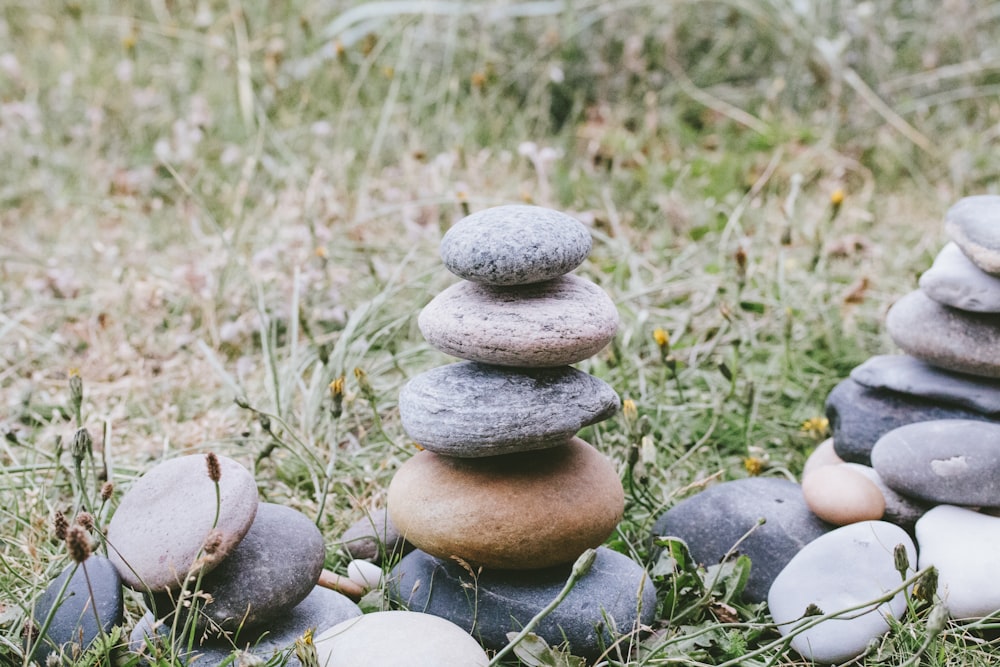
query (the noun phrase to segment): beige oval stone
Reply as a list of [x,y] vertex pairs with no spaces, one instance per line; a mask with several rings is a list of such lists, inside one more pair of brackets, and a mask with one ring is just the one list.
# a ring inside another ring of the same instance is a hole
[[419,328],[428,342],[442,352],[460,358],[489,364],[524,367],[549,367],[573,364],[595,355],[613,339],[619,323],[618,312],[609,296],[593,282],[574,275],[565,275],[555,279],[527,285],[499,287],[465,281],[455,284],[439,294],[423,309],[418,318]]
[[810,471],[802,480],[802,492],[807,505],[820,518],[830,523],[841,526],[864,521],[881,519],[885,511],[886,504],[884,496],[873,482],[860,473],[845,465],[821,466]]
[[812,471],[822,467],[843,463],[843,459],[837,454],[834,448],[834,442],[833,438],[828,438],[820,443],[807,459],[804,465],[802,475],[804,477]]
[[477,459],[460,459],[422,451],[406,462],[393,477],[388,493],[388,509],[393,522],[408,541],[429,554],[442,558],[457,556],[482,567],[505,569],[535,569],[573,561],[588,548],[599,546],[614,531],[624,511],[624,493],[616,470],[605,456],[578,437],[564,445],[544,450]]

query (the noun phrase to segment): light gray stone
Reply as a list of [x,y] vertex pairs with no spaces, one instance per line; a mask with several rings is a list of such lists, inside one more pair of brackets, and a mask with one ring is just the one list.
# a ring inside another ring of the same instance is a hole
[[568,366],[551,368],[517,369],[470,362],[462,362],[436,368],[415,377],[403,387],[399,397],[399,408],[402,425],[411,438],[426,449],[449,456],[470,457],[490,456],[546,448],[563,444],[583,427],[610,418],[621,405],[617,394],[606,382]]
[[872,389],[884,389],[924,398],[943,404],[963,407],[989,416],[1000,416],[1000,380],[949,371],[932,365],[909,355],[899,354],[895,355],[881,355],[872,357],[851,371],[850,379]]
[[989,274],[1000,275],[1000,195],[977,195],[963,198],[950,207],[945,216],[945,230],[949,237],[976,266]]
[[[234,460],[220,455],[219,509],[216,523],[216,485],[208,476],[205,455],[191,455],[169,460],[157,465],[136,481],[123,496],[108,527],[109,557],[126,584],[136,590],[164,591],[178,588],[201,551],[207,537],[214,532],[218,535],[217,554],[228,553],[241,541],[253,522],[258,506],[257,485],[250,472]],[[206,558],[203,571],[211,571],[221,559]]]
[[514,287],[496,287],[464,281],[450,287],[438,295],[423,309],[418,318],[419,328],[429,343],[442,352],[461,358],[489,364],[523,367],[552,367],[575,363],[595,355],[611,341],[617,330],[619,318],[615,305],[603,290],[592,282],[574,275],[566,275],[549,281]]
[[[290,611],[275,618],[262,627],[232,635],[227,638],[203,638],[199,635],[200,642],[189,651],[183,638],[178,639],[174,651],[183,664],[189,664],[193,667],[214,667],[227,661],[235,650],[246,652],[262,660],[269,660],[280,654],[290,656],[285,667],[301,667],[301,663],[292,651],[296,640],[301,638],[307,630],[312,629],[318,634],[337,624],[349,619],[361,616],[360,608],[349,599],[337,592],[317,586],[307,597]],[[129,635],[129,650],[148,656],[155,655],[146,645],[150,642],[165,642],[170,633],[170,625],[157,622],[151,613],[146,613]],[[171,650],[165,645],[161,651]]]
[[941,304],[967,311],[993,313],[1000,313],[1000,278],[986,273],[972,262],[955,243],[948,243],[939,253],[932,266],[920,277],[919,286],[930,297]]
[[947,505],[939,505],[926,513],[916,524],[916,537],[919,548],[919,567],[924,568],[932,565],[938,569],[938,592],[953,617],[978,619],[995,613],[1000,607],[1000,579],[998,575],[997,555],[1000,551],[1000,519],[968,509]]
[[[897,544],[903,544],[911,563],[916,562],[916,551],[911,539],[901,527],[882,521],[866,521],[838,528],[814,540],[797,553],[774,580],[768,595],[768,607],[780,633],[785,637],[796,630],[811,604],[822,614],[835,613],[879,598],[902,583],[900,573],[895,569],[893,551]],[[886,603],[826,620],[796,635],[790,645],[807,660],[825,664],[846,662],[864,653],[870,641],[885,634],[891,628],[885,617],[898,617],[906,611],[905,594],[901,591]]]
[[967,312],[941,305],[917,289],[900,299],[889,310],[886,320],[887,330],[897,345],[909,354],[936,366],[958,372],[988,377],[1000,377],[1000,315]]
[[465,631],[453,623],[437,616],[409,611],[380,611],[345,621],[314,638],[319,665],[362,667],[487,667],[490,659],[476,641]]
[[[305,598],[313,589],[323,568],[325,553],[324,539],[314,522],[297,510],[276,504],[261,503],[252,526],[242,541],[227,555],[219,566],[202,578],[200,590],[212,596],[210,602],[198,604],[197,626],[214,633],[220,630],[233,631],[240,627],[253,628],[287,612]],[[163,610],[173,611],[176,607],[177,595],[171,592],[153,594],[154,607],[163,616]]]
[[889,486],[902,494],[931,502],[975,506],[1000,507],[1000,425],[973,420],[937,420],[906,425],[889,432],[880,438],[871,452],[872,466]]
[[340,537],[339,542],[353,559],[363,559],[378,563],[404,555],[414,548],[405,540],[393,523],[386,509],[374,509],[350,526]]
[[483,210],[468,216],[449,229],[442,240],[440,248],[441,257],[448,269],[460,277],[475,282],[496,285],[521,285],[548,280],[568,273],[581,264],[588,255],[592,246],[590,234],[585,226],[574,218],[557,211],[536,206],[520,205],[506,205]]

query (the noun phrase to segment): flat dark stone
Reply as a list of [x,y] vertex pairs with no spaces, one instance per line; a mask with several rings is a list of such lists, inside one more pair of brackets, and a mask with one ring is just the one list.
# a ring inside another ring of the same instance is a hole
[[613,416],[621,405],[617,393],[604,381],[568,366],[549,368],[521,369],[488,365],[474,362],[460,362],[432,369],[415,377],[404,386],[399,397],[399,408],[402,424],[409,436],[426,449],[444,455],[464,457],[490,456],[546,448],[564,444],[583,427]]
[[339,540],[352,559],[368,560],[380,564],[386,559],[404,555],[414,549],[413,545],[406,541],[392,522],[385,508],[372,511],[345,530]]
[[851,371],[849,378],[872,389],[885,389],[904,394],[925,398],[935,402],[961,407],[992,416],[1000,416],[1000,380],[953,372],[939,368],[908,355],[880,355],[871,358]]
[[881,437],[871,452],[872,465],[888,486],[902,494],[934,503],[970,506],[1000,507],[1000,424],[963,420],[940,420],[910,424],[893,430]]
[[975,265],[989,274],[1000,275],[1000,195],[976,195],[960,199],[947,211],[945,219],[945,230],[951,240],[955,242]]
[[868,388],[849,378],[839,383],[828,395],[826,403],[826,413],[833,435],[835,452],[845,461],[871,465],[870,454],[878,439],[891,430],[910,423],[943,419],[970,419],[982,421],[993,421],[990,416],[962,407],[945,405],[933,400],[888,390]]
[[[48,656],[64,645],[82,642],[82,651],[102,632],[107,632],[123,621],[123,602],[122,581],[114,565],[104,556],[93,554],[82,565],[71,564],[51,583],[35,602],[33,618],[37,630],[41,629],[50,611],[55,607],[55,612],[46,634],[33,652],[34,659],[41,665],[45,665]],[[60,592],[68,578],[69,582],[61,597]]]
[[[496,650],[507,645],[507,632],[517,632],[558,595],[570,574],[573,565],[519,571],[483,570],[475,577],[466,568],[452,560],[441,560],[417,550],[405,557],[389,574],[389,590],[391,598],[403,603],[411,610],[440,616],[471,632],[487,649]],[[561,604],[536,627],[535,632],[553,646],[567,642],[571,654],[591,658],[598,656],[613,640],[613,636],[633,631],[636,623],[648,624],[653,620],[656,606],[655,590],[643,567],[620,553],[601,547],[589,572],[579,580]]]
[[[313,589],[322,570],[325,556],[325,544],[321,533],[310,519],[297,510],[276,504],[260,503],[254,522],[245,537],[221,563],[203,578],[201,590],[211,595],[212,601],[199,607],[199,629],[211,623],[227,631],[233,631],[240,627],[254,628],[284,614],[304,599]],[[177,593],[158,593],[153,596],[152,605],[163,618],[169,618],[162,611],[174,612]]]
[[741,554],[750,558],[752,564],[749,578],[743,593],[743,598],[754,603],[765,600],[772,582],[782,569],[803,546],[834,528],[813,514],[804,500],[800,486],[789,480],[757,477],[721,483],[684,500],[662,514],[653,525],[652,538],[675,537],[685,542],[693,558],[706,567],[720,563],[731,550],[733,558]]
[[[290,652],[297,639],[301,638],[307,629],[314,629],[314,636],[347,619],[361,616],[361,611],[355,603],[339,593],[316,586],[306,598],[291,610],[255,630],[244,631],[228,638],[208,638],[189,653],[183,641],[178,642],[176,650],[179,658],[185,663],[197,667],[215,667],[228,659],[237,648],[266,661],[281,653]],[[130,650],[148,655],[147,638],[154,637],[153,625],[156,621],[151,613],[146,613],[130,634],[129,643]],[[157,625],[155,635],[161,641],[169,635],[170,624]],[[300,662],[292,652],[287,667],[302,667]]]

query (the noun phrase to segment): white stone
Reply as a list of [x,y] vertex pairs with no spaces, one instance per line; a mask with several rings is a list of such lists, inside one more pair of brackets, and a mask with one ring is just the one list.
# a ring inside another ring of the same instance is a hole
[[916,524],[916,536],[920,549],[919,566],[923,568],[932,565],[937,568],[939,577],[938,592],[954,618],[980,618],[991,614],[1000,608],[1000,560],[996,557],[1000,550],[1000,518],[952,505],[940,505],[926,512]]
[[368,590],[380,587],[382,582],[382,569],[376,565],[368,561],[362,560],[352,560],[347,567],[347,576],[351,581]]
[[371,613],[345,621],[327,630],[314,639],[319,665],[331,667],[346,666],[359,667],[487,667],[489,660],[485,652],[472,637],[458,626],[440,617],[409,611],[384,611]]
[[[782,636],[792,635],[799,624],[815,621],[814,617],[803,617],[808,607],[813,604],[824,614],[839,612],[876,600],[900,585],[903,580],[894,565],[893,550],[897,544],[904,544],[911,563],[917,561],[913,542],[903,529],[884,521],[866,521],[845,526],[825,534],[808,544],[794,556],[774,581],[768,595],[769,610]],[[905,597],[901,591],[888,602],[825,620],[795,635],[791,641],[792,647],[808,660],[820,663],[841,663],[862,655],[870,641],[890,630],[885,617],[902,615],[906,608]]]

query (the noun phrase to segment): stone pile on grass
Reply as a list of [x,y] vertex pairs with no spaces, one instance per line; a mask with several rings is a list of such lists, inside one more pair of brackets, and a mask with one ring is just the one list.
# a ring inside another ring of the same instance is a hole
[[408,608],[446,618],[470,632],[487,648],[499,649],[560,593],[578,557],[595,548],[593,563],[561,603],[534,630],[551,645],[567,644],[573,654],[593,657],[604,651],[616,637],[652,620],[656,597],[645,569],[625,556],[600,546],[613,532],[624,512],[624,494],[617,471],[605,456],[575,434],[582,428],[613,416],[621,404],[615,391],[603,381],[570,366],[597,353],[611,341],[618,326],[618,311],[598,285],[571,273],[590,254],[590,232],[572,216],[533,206],[500,206],[468,216],[449,230],[441,244],[442,261],[463,280],[436,296],[421,312],[418,322],[424,337],[437,349],[465,360],[436,368],[414,378],[401,391],[399,406],[403,427],[422,449],[399,469],[388,490],[388,511],[394,525],[417,549],[402,559],[390,573],[389,593]]

